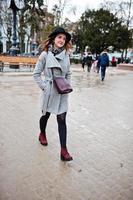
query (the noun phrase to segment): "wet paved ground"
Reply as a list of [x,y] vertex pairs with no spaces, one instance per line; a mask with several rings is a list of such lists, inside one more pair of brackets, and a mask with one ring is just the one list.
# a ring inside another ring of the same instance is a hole
[[39,103],[39,96],[40,92],[37,86],[34,82],[30,72],[24,73],[1,73],[0,76],[0,170],[0,200],[133,200],[133,72],[118,70],[115,68],[108,68],[106,79],[104,83],[100,83],[99,75],[93,72],[89,73],[83,72],[81,68],[73,66],[72,71],[72,83],[75,91],[70,95],[69,102],[69,110],[67,118],[68,128],[68,147],[74,159],[72,162],[64,163],[59,159],[59,143],[56,119],[54,115],[50,118],[47,129],[48,138],[49,144],[47,148],[40,145],[37,139],[38,135],[38,120],[40,116]]

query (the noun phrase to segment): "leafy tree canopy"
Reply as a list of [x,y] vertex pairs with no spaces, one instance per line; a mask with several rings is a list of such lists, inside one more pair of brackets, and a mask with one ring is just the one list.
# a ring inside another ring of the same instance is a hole
[[[119,47],[124,48],[128,45],[130,44],[130,32],[125,25],[122,25],[122,23],[117,17],[107,10],[104,10],[102,7],[101,9],[94,11],[96,10],[89,10],[85,11],[82,16],[79,23],[78,24],[76,32],[76,41],[78,46],[79,46],[82,51],[84,50],[85,46],[89,46],[93,53],[94,52],[100,52],[105,48],[110,47],[108,46],[113,46],[117,48],[119,44]],[[121,38],[121,41],[118,41],[118,38]]]

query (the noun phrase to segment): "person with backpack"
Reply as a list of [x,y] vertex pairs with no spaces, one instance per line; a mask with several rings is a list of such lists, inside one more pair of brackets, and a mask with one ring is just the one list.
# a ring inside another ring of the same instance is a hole
[[93,56],[92,56],[91,52],[88,52],[88,56],[87,54],[86,59],[87,71],[90,72],[93,60]]
[[98,66],[100,66],[101,72],[101,81],[104,81],[106,73],[106,67],[109,66],[109,58],[106,48],[101,54],[98,59]]
[[85,64],[86,64],[87,52],[85,51],[82,55],[82,56],[81,62],[82,66],[84,72]]

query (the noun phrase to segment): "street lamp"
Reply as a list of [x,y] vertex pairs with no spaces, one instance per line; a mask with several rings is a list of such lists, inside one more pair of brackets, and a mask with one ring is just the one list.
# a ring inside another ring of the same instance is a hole
[[16,43],[17,39],[16,29],[17,19],[17,11],[23,8],[24,6],[24,0],[7,0],[7,7],[12,9],[13,15],[13,30],[12,43],[12,47],[10,49],[10,54],[14,56],[17,55],[17,54],[19,50],[19,48],[17,46],[17,41]]

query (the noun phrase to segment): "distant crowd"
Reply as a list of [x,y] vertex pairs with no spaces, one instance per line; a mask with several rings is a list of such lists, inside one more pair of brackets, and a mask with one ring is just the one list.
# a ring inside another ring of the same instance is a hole
[[100,70],[101,74],[101,81],[104,81],[106,72],[106,67],[109,66],[109,57],[106,49],[104,49],[104,50],[100,55],[98,54],[95,56],[89,51],[86,50],[82,55],[82,62],[81,60],[82,67],[84,72],[85,68],[85,64],[87,67],[87,72],[90,72],[91,69],[93,69],[93,71],[99,73]]

